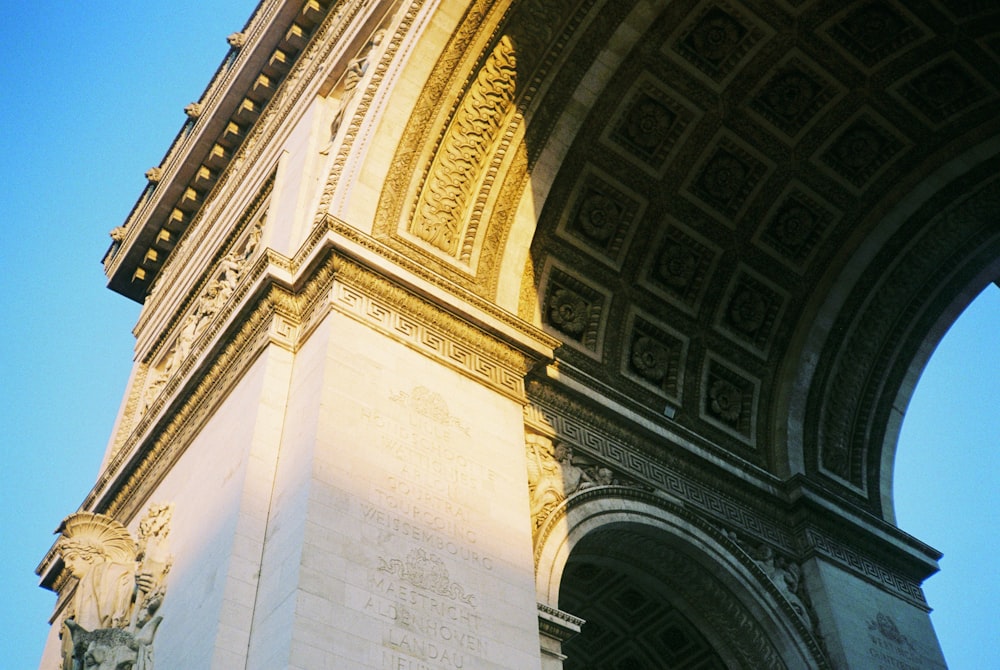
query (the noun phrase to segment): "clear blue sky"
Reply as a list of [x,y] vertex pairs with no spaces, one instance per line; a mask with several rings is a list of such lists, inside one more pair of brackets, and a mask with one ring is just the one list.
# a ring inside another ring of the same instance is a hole
[[[144,185],[144,171],[158,163],[184,121],[183,107],[198,98],[228,49],[225,37],[243,27],[256,2],[209,0],[162,3],[90,1],[49,5],[0,0],[0,43],[4,48],[0,93],[0,202],[3,214],[0,373],[0,424],[4,466],[0,480],[0,665],[16,669],[37,667],[55,596],[37,587],[33,570],[52,542],[51,532],[64,516],[75,511],[94,481],[130,371],[137,305],[107,290],[99,262],[110,241],[107,231],[123,222]],[[946,552],[942,573],[928,581],[926,590],[946,655],[953,668],[984,668],[1000,664],[1000,586],[997,551],[1000,470],[996,445],[1000,416],[996,407],[1000,392],[1000,290],[992,286],[949,334],[926,371],[907,418],[897,466],[898,514],[902,528]]]

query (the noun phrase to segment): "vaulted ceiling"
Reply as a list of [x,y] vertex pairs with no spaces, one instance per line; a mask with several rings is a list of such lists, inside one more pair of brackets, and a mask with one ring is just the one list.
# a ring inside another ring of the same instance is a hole
[[857,2],[680,0],[672,3],[588,3],[589,20],[580,22],[561,68],[528,123],[527,144],[547,129],[607,60],[616,64],[582,120],[546,197],[530,257],[542,325],[565,343],[559,354],[562,365],[615,390],[654,418],[688,430],[706,448],[785,476],[799,472],[879,512],[890,508],[891,461],[898,421],[916,377],[941,331],[980,288],[1000,274],[1000,190],[995,182],[1000,124],[1000,5],[991,2],[862,0]]

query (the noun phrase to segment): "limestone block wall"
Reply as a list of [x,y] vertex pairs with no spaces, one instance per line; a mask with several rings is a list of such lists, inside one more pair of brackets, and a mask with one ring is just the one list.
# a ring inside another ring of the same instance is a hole
[[520,404],[371,330],[347,316],[333,312],[297,353],[266,544],[248,668],[389,667],[520,668],[539,667],[539,656],[523,444],[522,411]]
[[828,652],[835,667],[856,668],[891,668],[899,670],[942,669],[947,667],[929,617],[925,610],[894,596],[853,574],[818,557],[804,564],[804,571],[820,626],[824,632]]

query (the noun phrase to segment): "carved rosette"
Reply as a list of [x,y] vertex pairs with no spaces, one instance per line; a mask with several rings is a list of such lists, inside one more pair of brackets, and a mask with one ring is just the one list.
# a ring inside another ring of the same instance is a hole
[[512,111],[516,85],[516,53],[511,39],[505,35],[499,40],[464,97],[436,154],[409,229],[412,234],[451,256],[458,256],[471,196],[479,183],[501,129]]
[[786,60],[764,84],[750,102],[750,107],[768,121],[790,137],[796,137],[807,127],[832,100],[836,94],[836,88],[827,75],[821,74],[819,68],[807,62],[804,58],[794,55]]
[[594,357],[599,357],[602,353],[605,311],[609,300],[606,292],[585,282],[554,265],[550,265],[544,272],[540,290],[542,297],[542,321],[547,330],[575,348]]
[[663,228],[659,239],[651,245],[643,269],[641,281],[647,288],[690,313],[696,313],[713,267],[720,251],[702,239],[673,223],[667,223]]
[[957,58],[949,57],[916,75],[899,87],[898,94],[914,107],[933,124],[940,125],[968,109],[984,101],[989,95],[987,87]]
[[891,3],[881,0],[861,4],[829,29],[829,35],[842,47],[866,66],[871,67],[909,46],[922,36],[922,31],[911,19]]
[[686,355],[687,339],[682,335],[639,315],[633,315],[628,330],[627,341],[631,344],[624,350],[622,370],[624,375],[661,395],[671,399],[676,402],[680,402],[684,359]]
[[697,172],[687,188],[696,197],[724,216],[730,223],[736,220],[743,207],[768,173],[769,167],[763,159],[749,149],[728,138],[722,138]]
[[888,124],[876,120],[874,116],[863,114],[842,130],[820,157],[823,162],[857,189],[867,185],[886,164],[897,158],[904,148],[903,142],[888,128]]
[[748,444],[753,445],[755,441],[756,399],[759,383],[744,373],[710,356],[706,369],[703,385],[703,393],[701,417],[708,422],[739,438]]
[[734,72],[750,52],[765,36],[760,26],[749,17],[745,16],[734,7],[722,2],[707,7],[683,31],[673,47],[676,52],[714,81],[721,82]]

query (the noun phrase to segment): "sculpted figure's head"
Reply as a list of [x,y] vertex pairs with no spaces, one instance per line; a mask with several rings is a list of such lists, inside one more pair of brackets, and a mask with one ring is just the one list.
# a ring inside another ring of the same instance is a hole
[[108,560],[108,556],[99,545],[87,540],[63,537],[57,544],[56,548],[62,557],[67,568],[75,578],[81,578],[86,574],[97,564]]
[[135,635],[124,629],[108,628],[89,631],[78,625],[71,619],[65,622],[72,636],[74,668],[82,670],[132,670],[136,665],[143,648],[151,645],[161,618],[155,617]]
[[55,545],[56,550],[61,556],[68,569],[78,578],[84,577],[95,565],[105,562],[133,563],[136,553],[135,544],[126,528],[116,520],[101,514],[79,512],[66,518],[57,530],[62,536]]

